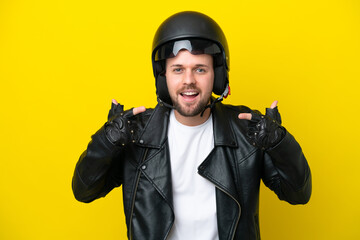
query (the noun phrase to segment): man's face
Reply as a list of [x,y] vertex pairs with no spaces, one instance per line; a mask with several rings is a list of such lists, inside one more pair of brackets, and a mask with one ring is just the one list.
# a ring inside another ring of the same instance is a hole
[[175,108],[182,116],[191,117],[198,115],[201,113],[209,102],[212,92],[214,80],[213,59],[211,55],[204,54],[198,55],[192,55],[188,50],[181,50],[176,57],[167,59],[166,62],[166,76],[169,93],[172,101]]

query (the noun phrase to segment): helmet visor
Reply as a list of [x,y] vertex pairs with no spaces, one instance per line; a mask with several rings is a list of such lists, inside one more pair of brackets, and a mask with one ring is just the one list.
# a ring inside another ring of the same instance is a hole
[[187,50],[192,54],[196,55],[205,54],[213,55],[216,54],[221,53],[221,51],[219,47],[216,43],[206,40],[200,39],[185,39],[187,40],[182,40],[174,41],[167,43],[161,46],[155,53],[155,61],[165,60],[165,59],[169,58],[176,57],[179,51],[183,50]]

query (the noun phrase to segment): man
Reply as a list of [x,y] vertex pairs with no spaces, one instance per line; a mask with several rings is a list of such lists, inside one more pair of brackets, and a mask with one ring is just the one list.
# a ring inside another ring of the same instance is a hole
[[[108,118],[108,122],[92,136],[92,140],[77,163],[73,179],[73,189],[76,199],[83,202],[90,202],[105,195],[115,187],[123,186],[123,200],[129,239],[159,240],[164,239],[260,239],[258,214],[259,210],[259,188],[261,179],[281,199],[293,204],[305,204],[309,200],[311,193],[311,173],[300,146],[293,137],[282,125],[275,101],[267,111],[265,116],[244,106],[222,105],[221,100],[229,94],[228,80],[229,62],[229,53],[225,37],[219,26],[208,16],[195,12],[181,12],[170,17],[160,26],[154,38],[152,60],[159,104],[153,110],[140,107],[125,111],[114,99]],[[221,95],[215,99],[212,94]]]

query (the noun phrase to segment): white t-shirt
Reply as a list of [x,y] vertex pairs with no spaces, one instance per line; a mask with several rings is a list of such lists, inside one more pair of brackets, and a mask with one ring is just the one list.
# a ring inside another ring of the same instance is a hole
[[168,132],[168,140],[170,151],[174,209],[175,215],[175,222],[168,239],[173,240],[195,239],[198,240],[218,240],[218,236],[216,210],[215,185],[198,174],[197,171],[198,166],[204,161],[214,147],[213,129],[212,116],[206,122],[197,126],[187,126],[178,122],[175,117],[174,110],[171,110]]

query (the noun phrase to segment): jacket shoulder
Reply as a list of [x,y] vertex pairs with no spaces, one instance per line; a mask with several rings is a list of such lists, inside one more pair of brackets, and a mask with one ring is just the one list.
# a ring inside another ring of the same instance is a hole
[[224,111],[228,112],[229,114],[233,113],[231,114],[248,113],[250,113],[255,110],[253,110],[246,106],[242,105],[236,105],[226,104],[222,104],[223,106]]

